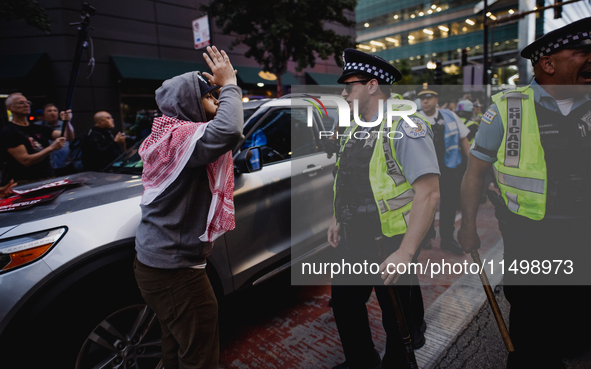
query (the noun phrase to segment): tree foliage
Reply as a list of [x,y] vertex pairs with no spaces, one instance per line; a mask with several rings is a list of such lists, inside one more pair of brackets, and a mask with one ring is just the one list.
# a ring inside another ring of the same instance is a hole
[[50,28],[50,20],[49,16],[36,0],[3,0],[0,9],[0,20],[5,20],[9,21],[16,20],[25,20],[30,25],[46,33],[51,33]]
[[222,1],[214,0],[209,4],[201,8],[215,18],[216,24],[224,34],[232,34],[238,37],[231,46],[242,44],[249,48],[244,56],[254,58],[258,63],[264,66],[264,70],[275,74],[278,79],[278,91],[280,95],[281,75],[287,71],[288,61],[292,60],[296,62],[298,71],[315,64],[316,57],[326,60],[332,54],[338,66],[342,65],[339,57],[345,48],[354,46],[354,41],[350,36],[340,35],[327,25],[332,24],[340,24],[351,28],[356,24],[344,15],[345,10],[354,11],[357,0],[226,0]]

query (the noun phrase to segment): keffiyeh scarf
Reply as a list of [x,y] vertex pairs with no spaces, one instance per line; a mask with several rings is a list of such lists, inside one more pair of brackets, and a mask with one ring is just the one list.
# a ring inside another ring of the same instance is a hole
[[[154,118],[152,132],[140,146],[139,154],[143,161],[143,172],[142,177],[144,190],[140,204],[148,205],[161,194],[179,175],[184,168],[195,148],[197,142],[203,135],[208,123],[196,123],[165,116]],[[198,238],[203,242],[211,242],[226,232],[235,228],[233,195],[234,189],[234,173],[231,152],[227,152],[212,163],[207,164],[206,168],[212,199],[208,214],[205,233]]]

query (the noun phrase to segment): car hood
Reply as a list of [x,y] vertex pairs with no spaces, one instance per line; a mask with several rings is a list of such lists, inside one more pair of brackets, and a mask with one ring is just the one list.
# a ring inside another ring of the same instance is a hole
[[40,182],[24,186],[20,186],[14,189],[23,189],[36,187],[42,184],[61,179],[68,179],[73,181],[84,180],[84,183],[77,184],[66,188],[59,196],[51,201],[20,210],[16,210],[0,213],[0,231],[6,227],[10,227],[29,222],[83,210],[118,201],[140,196],[143,191],[141,176],[124,174],[91,172],[85,172],[73,175]]

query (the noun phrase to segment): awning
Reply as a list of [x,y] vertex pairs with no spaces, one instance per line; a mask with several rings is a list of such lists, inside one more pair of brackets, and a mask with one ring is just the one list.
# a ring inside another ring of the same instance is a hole
[[5,55],[0,58],[0,79],[26,78],[35,67],[40,64],[43,59],[49,60],[49,59],[46,53],[32,53],[30,54],[25,54]]
[[319,85],[338,85],[337,80],[339,79],[340,75],[338,75],[322,73],[306,72],[307,75]]
[[[263,79],[259,74],[262,70],[262,68],[255,67],[251,67],[237,66],[234,65],[234,67],[238,72],[237,76],[240,84],[252,84],[263,83],[266,85],[275,85],[277,84],[276,80],[271,80]],[[301,83],[287,71],[281,77],[282,85],[298,85]]]
[[117,69],[121,77],[125,79],[163,80],[169,79],[175,76],[192,71],[209,71],[209,68],[202,64],[192,62],[172,60],[162,59],[153,59],[111,55],[111,58]]

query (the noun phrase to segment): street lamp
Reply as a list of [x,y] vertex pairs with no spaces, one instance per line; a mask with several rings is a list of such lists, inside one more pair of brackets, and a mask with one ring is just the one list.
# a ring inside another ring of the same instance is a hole
[[435,62],[431,61],[429,61],[426,66],[428,70],[434,70],[436,67],[437,66]]

